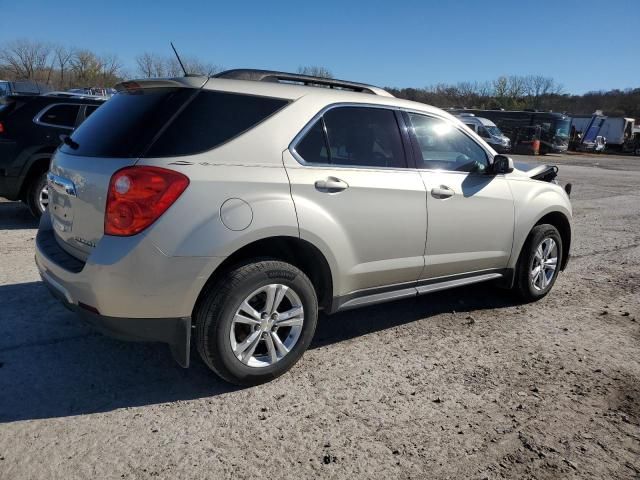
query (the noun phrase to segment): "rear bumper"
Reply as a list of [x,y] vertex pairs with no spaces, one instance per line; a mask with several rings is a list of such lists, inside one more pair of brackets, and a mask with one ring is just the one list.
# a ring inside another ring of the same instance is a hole
[[191,318],[129,318],[104,316],[89,310],[81,303],[74,303],[68,291],[45,272],[41,270],[41,276],[44,283],[54,297],[60,300],[65,307],[77,314],[82,321],[101,333],[120,340],[131,341],[146,341],[167,343],[170,347],[174,359],[184,368],[189,368],[191,324]]
[[99,242],[85,262],[72,256],[60,247],[54,235],[49,214],[44,213],[36,239],[35,261],[44,282],[49,289],[66,307],[75,312],[86,322],[107,335],[124,340],[165,342],[170,345],[173,355],[182,366],[188,366],[192,310],[199,294],[212,272],[223,259],[216,257],[168,257],[142,235],[135,237],[105,237]]

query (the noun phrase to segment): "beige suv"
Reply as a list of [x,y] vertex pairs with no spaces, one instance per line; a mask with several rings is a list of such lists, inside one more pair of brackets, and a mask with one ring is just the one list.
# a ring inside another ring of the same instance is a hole
[[312,341],[319,309],[328,313],[490,280],[517,291],[527,302],[545,296],[568,261],[571,238],[571,208],[568,195],[554,180],[556,168],[540,167],[532,171],[514,169],[512,160],[499,154],[451,115],[427,105],[396,99],[382,89],[360,84],[268,71],[234,70],[216,76],[130,81],[118,85],[118,92],[73,133],[55,154],[48,177],[51,203],[37,234],[36,261],[44,282],[63,303],[101,331],[126,339],[168,342],[177,361],[187,367],[192,334],[204,362],[227,381],[246,385],[267,381],[289,370]]

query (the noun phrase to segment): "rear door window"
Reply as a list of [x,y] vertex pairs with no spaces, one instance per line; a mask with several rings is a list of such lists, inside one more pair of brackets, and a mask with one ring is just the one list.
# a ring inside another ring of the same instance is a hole
[[399,127],[393,110],[370,107],[336,107],[325,113],[295,147],[295,151],[305,162],[357,167],[390,168],[406,168],[406,161]]
[[75,125],[80,106],[79,105],[65,104],[59,104],[48,108],[38,117],[38,123],[72,129]]

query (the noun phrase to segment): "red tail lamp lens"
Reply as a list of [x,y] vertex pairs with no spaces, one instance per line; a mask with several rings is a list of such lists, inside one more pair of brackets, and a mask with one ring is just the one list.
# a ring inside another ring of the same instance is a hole
[[127,167],[116,172],[111,178],[107,198],[104,230],[106,235],[129,236],[139,233],[158,219],[179,197],[189,185],[189,178],[178,172],[158,167]]

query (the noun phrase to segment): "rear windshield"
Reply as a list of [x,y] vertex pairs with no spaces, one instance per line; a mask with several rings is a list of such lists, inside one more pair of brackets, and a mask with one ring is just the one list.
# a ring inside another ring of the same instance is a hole
[[154,88],[123,92],[114,96],[91,115],[71,136],[78,148],[65,144],[60,148],[63,152],[76,155],[102,157],[161,157],[191,155],[209,150],[245,132],[287,104],[287,100],[206,90],[197,90],[185,88]]

